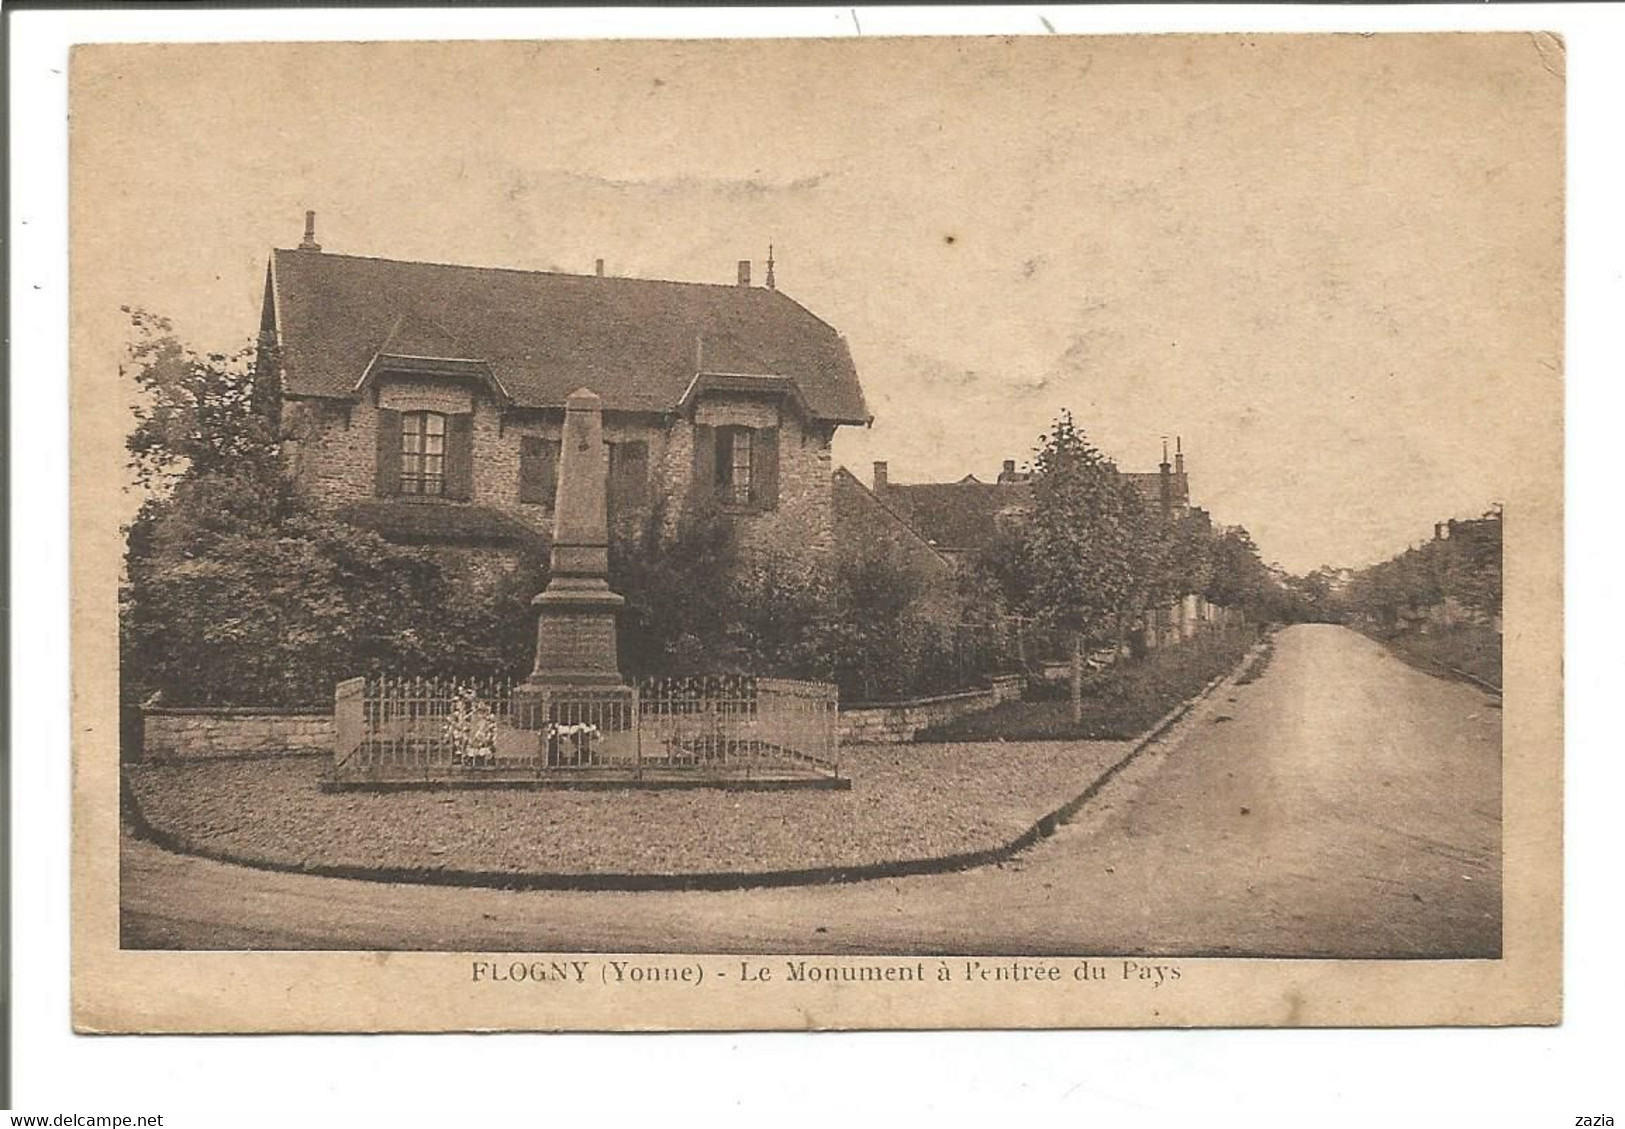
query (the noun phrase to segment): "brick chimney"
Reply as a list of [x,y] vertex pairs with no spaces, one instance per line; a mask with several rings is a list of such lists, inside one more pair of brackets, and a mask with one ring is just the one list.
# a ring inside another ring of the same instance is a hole
[[886,461],[874,461],[873,466],[873,489],[877,492],[884,490],[888,485],[888,465]]
[[752,265],[750,260],[739,260],[738,264],[737,285],[747,287],[751,285],[751,267]]
[[1177,475],[1185,475],[1184,457],[1182,451],[1182,437],[1176,436],[1175,460],[1174,473]]
[[605,277],[605,261],[602,257],[595,260],[595,275],[598,277]]
[[1162,460],[1159,465],[1160,479],[1160,494],[1161,512],[1165,518],[1172,513],[1173,496],[1171,472],[1172,468],[1168,460],[1168,450],[1166,436],[1162,441]]
[[312,210],[307,210],[305,214],[305,227],[304,238],[298,246],[298,250],[320,252],[322,246],[316,241],[315,232],[315,219],[316,213]]

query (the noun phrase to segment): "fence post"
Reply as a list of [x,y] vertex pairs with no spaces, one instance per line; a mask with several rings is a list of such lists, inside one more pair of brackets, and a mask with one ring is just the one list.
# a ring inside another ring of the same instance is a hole
[[823,693],[822,701],[824,718],[826,747],[830,752],[836,777],[840,776],[840,751],[839,710],[838,694],[832,689],[826,689]]
[[642,736],[643,731],[642,720],[642,682],[634,682],[630,702],[631,715],[628,720],[633,730],[634,740],[634,778],[641,781],[643,777]]
[[365,678],[352,678],[338,682],[334,692],[334,775],[358,752],[362,740]]

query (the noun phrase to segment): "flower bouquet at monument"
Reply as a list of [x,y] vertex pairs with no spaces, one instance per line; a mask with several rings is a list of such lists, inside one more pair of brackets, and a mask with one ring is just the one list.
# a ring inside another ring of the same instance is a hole
[[474,767],[490,765],[495,759],[496,720],[489,703],[479,700],[473,688],[463,689],[459,698],[454,702],[445,724],[445,735],[452,748],[451,760],[455,764]]

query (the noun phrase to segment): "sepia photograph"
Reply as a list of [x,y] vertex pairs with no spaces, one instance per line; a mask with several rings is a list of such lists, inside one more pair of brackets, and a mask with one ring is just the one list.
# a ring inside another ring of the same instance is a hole
[[76,1023],[91,1030],[1257,1025],[1556,1022],[1560,985],[1564,43],[1551,34],[1489,34],[88,45],[72,55]]

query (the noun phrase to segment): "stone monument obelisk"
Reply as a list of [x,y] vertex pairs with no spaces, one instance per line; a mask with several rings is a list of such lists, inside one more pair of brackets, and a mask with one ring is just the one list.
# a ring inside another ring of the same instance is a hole
[[609,691],[624,685],[618,666],[615,614],[625,601],[608,584],[607,453],[603,440],[601,398],[584,387],[571,394],[566,402],[554,512],[555,525],[551,554],[551,573],[548,586],[531,601],[538,614],[535,659],[532,673],[514,696],[533,704],[518,712],[536,717],[546,712],[544,702],[556,691],[588,687]]

